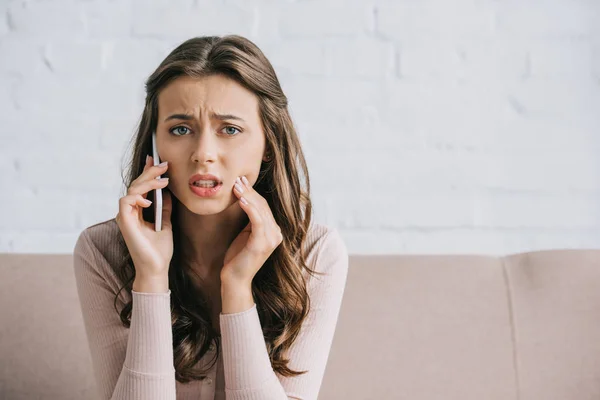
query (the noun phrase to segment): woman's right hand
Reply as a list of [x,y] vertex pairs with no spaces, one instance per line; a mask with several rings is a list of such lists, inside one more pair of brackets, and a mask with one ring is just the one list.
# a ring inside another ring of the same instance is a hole
[[156,233],[154,223],[143,220],[142,209],[148,207],[153,203],[146,199],[147,193],[151,190],[167,187],[169,178],[155,179],[167,171],[168,166],[153,166],[152,157],[148,157],[146,164],[140,176],[133,181],[127,191],[127,195],[119,199],[119,211],[116,217],[116,221],[123,236],[133,261],[137,279],[168,279],[168,272],[171,259],[173,255],[173,239],[171,219],[172,205],[171,193],[167,190],[163,192],[162,225],[162,230]]

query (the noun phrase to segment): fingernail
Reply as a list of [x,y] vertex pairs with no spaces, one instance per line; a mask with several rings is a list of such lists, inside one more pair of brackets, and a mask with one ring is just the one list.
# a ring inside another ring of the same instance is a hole
[[247,200],[243,197],[240,197],[240,201],[244,204],[248,204]]
[[165,161],[161,163],[157,166],[162,167],[167,166],[168,162],[166,161]]
[[249,187],[249,182],[246,178],[245,176],[241,176],[243,177],[241,178],[245,185]]
[[146,164],[148,164],[150,160],[150,156],[148,154],[146,157]]

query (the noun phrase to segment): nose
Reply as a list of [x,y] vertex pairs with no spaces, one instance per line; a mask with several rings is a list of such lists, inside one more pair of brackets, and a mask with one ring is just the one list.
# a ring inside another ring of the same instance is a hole
[[192,161],[201,164],[209,162],[214,162],[216,155],[218,151],[217,147],[218,145],[215,135],[211,131],[211,127],[206,127],[201,130],[200,134],[196,136],[192,156]]

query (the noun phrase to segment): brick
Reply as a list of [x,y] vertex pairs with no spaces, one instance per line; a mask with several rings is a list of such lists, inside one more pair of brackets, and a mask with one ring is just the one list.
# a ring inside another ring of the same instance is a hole
[[599,167],[594,152],[586,153],[578,149],[570,151],[563,149],[552,152],[547,150],[541,151],[532,150],[529,154],[523,152],[496,156],[490,155],[486,157],[487,163],[481,167],[480,172],[479,185],[484,188],[508,190],[524,192],[552,192],[556,194],[573,192],[600,192],[600,180],[598,175]]
[[[24,80],[15,86],[14,93],[15,101],[22,110],[39,115],[62,114],[66,112],[93,117],[109,117],[140,115],[143,107],[143,82],[133,81],[119,85],[106,83],[111,82],[102,77],[96,76],[86,80],[60,79],[45,79],[37,78]],[[130,85],[133,89],[126,87]],[[139,87],[137,92],[135,86]]]
[[281,7],[280,22],[281,36],[285,38],[292,37],[304,37],[319,38],[335,36],[357,36],[369,31],[370,23],[372,16],[372,7],[361,3],[353,4],[308,2],[306,3],[289,3]]
[[373,38],[358,38],[356,39],[333,39],[327,42],[327,52],[330,59],[331,67],[331,73],[338,77],[349,77],[361,79],[378,79],[392,76],[394,72],[395,60],[395,48],[392,43]]
[[555,39],[541,41],[533,44],[530,52],[531,66],[531,73],[532,77],[549,78],[583,79],[592,77],[592,47],[590,43],[586,41],[562,40]]
[[[392,180],[380,190],[378,194],[362,188],[353,190],[355,198],[353,202],[346,201],[347,195],[342,193],[330,195],[334,198],[330,211],[338,220],[345,218],[344,226],[367,229],[372,228],[380,228],[391,229],[408,226],[421,228],[438,227],[453,227],[473,224],[473,196],[468,191],[459,193],[439,190],[419,193],[409,193],[395,192]],[[356,179],[355,183],[360,185],[365,181]]]
[[54,41],[46,44],[44,51],[44,62],[50,71],[58,76],[77,80],[84,79],[99,75],[102,71],[102,67],[103,47],[102,43],[85,41],[83,42],[75,42],[63,40],[61,41]]
[[27,76],[41,75],[48,72],[48,68],[44,63],[44,44],[39,39],[23,38],[10,36],[0,40],[0,73],[5,74],[17,74],[24,77]]
[[3,118],[0,134],[0,153],[5,152],[9,154],[18,154],[20,149],[25,149],[29,152],[40,151],[50,148],[60,149],[63,153],[67,153],[85,148],[91,149],[98,148],[100,129],[93,119],[83,118],[69,114],[67,109],[63,113],[56,115],[48,115],[31,118],[30,114],[23,111],[12,113]]
[[596,1],[568,1],[564,0],[547,2],[529,1],[511,1],[497,2],[497,30],[500,35],[513,37],[517,40],[533,38],[576,38],[589,37],[594,30],[598,23],[600,7]]
[[[119,161],[121,154],[104,154],[92,148],[85,152],[72,153],[66,158],[63,151],[49,152],[45,150],[37,150],[28,152],[18,158],[17,178],[31,189],[42,190],[54,189],[71,190],[94,190],[119,188],[121,181],[120,176],[121,168]],[[52,165],[52,171],[57,171],[48,176],[48,165]]]
[[600,212],[598,208],[598,197],[585,194],[557,193],[505,193],[497,191],[483,191],[477,194],[477,226],[521,228],[600,228]]
[[376,26],[378,32],[386,37],[402,41],[411,40],[416,37],[421,38],[425,37],[434,38],[458,38],[489,37],[494,35],[495,25],[495,10],[492,2],[468,1],[464,0],[458,5],[454,2],[439,1],[386,3],[378,5],[376,9]]
[[105,46],[105,52],[104,67],[106,71],[106,75],[113,81],[120,84],[128,82],[142,89],[145,81],[168,55],[179,43],[172,40],[129,38],[130,39],[121,40],[114,42],[108,42]]
[[0,243],[8,243],[2,251],[13,253],[29,253],[52,254],[59,254],[72,253],[75,243],[81,231],[75,231],[71,232],[35,231],[25,232],[0,232]]
[[505,88],[511,99],[519,104],[522,109],[522,114],[532,117],[552,118],[557,115],[572,116],[586,114],[591,116],[595,114],[600,104],[600,92],[598,84],[588,77],[583,76],[570,79],[531,78],[518,84],[506,84]]
[[0,75],[0,87],[4,88],[0,92],[0,107],[3,111],[3,115],[9,115],[17,111],[20,107],[16,94],[18,87],[23,84],[24,79],[22,75],[15,73],[4,73]]
[[[148,4],[135,1],[113,1],[109,2],[101,0],[87,0],[81,4],[83,14],[86,24],[87,36],[94,39],[115,38],[126,38],[130,36],[132,32],[132,26],[131,22],[135,13],[142,9],[147,10]],[[155,0],[152,4],[156,4]]]
[[158,4],[151,7],[146,7],[144,13],[134,13],[132,29],[135,37],[171,38],[183,41],[195,36],[237,34],[248,37],[252,34],[254,13],[240,7],[222,5],[218,2],[204,3],[196,5],[178,7],[172,4]]
[[293,77],[282,82],[283,89],[290,100],[290,106],[294,113],[309,115],[316,119],[325,119],[348,118],[348,115],[366,107],[379,107],[382,102],[382,86],[379,82],[361,81],[346,78],[326,77]]
[[55,179],[54,176],[49,177],[47,163],[45,172],[41,170],[37,175],[12,186],[8,198],[3,199],[3,207],[0,208],[0,230],[8,230],[18,227],[20,231],[56,231],[60,230],[64,231],[73,228],[74,217],[70,210],[68,202],[64,201],[64,196],[60,195],[56,196],[47,195],[41,196],[33,190],[31,183],[46,181],[48,185]]
[[306,75],[326,76],[331,73],[327,60],[327,48],[322,42],[316,42],[312,39],[289,39],[273,44],[267,45],[263,50],[277,73],[287,73],[297,75]]
[[76,1],[63,0],[52,2],[12,2],[8,5],[7,16],[9,26],[13,34],[21,36],[28,36],[41,37],[46,39],[51,38],[67,38],[80,37],[86,34],[86,28],[84,14],[80,2]]

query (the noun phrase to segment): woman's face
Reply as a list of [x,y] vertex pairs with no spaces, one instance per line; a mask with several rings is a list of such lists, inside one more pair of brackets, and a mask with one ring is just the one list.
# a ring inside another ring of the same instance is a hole
[[[171,82],[158,94],[157,148],[161,161],[168,161],[169,190],[192,212],[203,215],[219,213],[237,201],[233,188],[236,178],[244,175],[252,185],[257,180],[265,148],[265,137],[259,116],[258,99],[254,94],[233,80],[222,75],[215,75],[203,78],[180,77]],[[202,197],[194,193],[189,182],[194,174],[213,174],[223,182],[220,190],[212,197]]]

